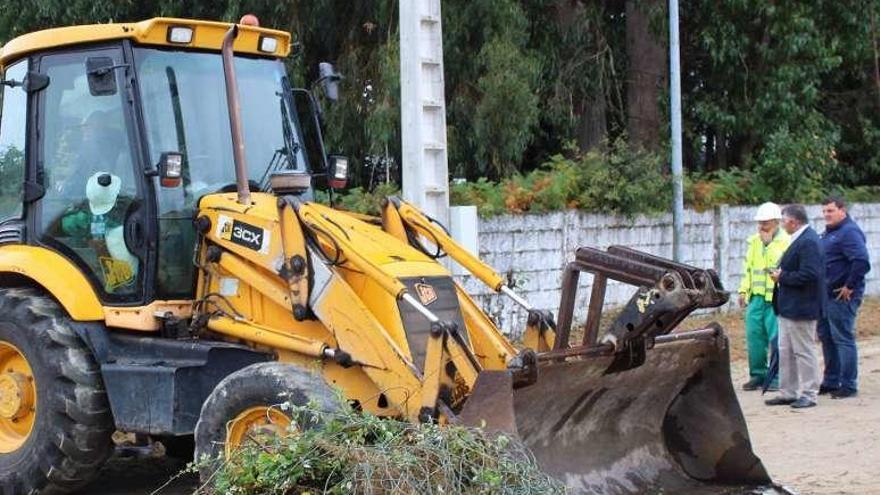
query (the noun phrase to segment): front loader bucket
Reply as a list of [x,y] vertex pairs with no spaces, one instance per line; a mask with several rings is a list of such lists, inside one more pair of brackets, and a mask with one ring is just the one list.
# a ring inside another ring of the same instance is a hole
[[[537,383],[515,390],[477,384],[472,396],[476,409],[481,402],[494,408],[482,410],[490,429],[514,432],[530,447],[543,469],[566,484],[573,493],[621,494],[626,493],[737,493],[772,484],[768,474],[752,450],[745,422],[731,383],[727,341],[719,327],[711,331],[702,332],[709,337],[678,341],[675,333],[667,336],[668,343],[655,345],[641,366],[616,373],[606,373],[613,360],[611,356],[587,357],[545,360],[539,363]],[[466,406],[463,414],[472,425],[481,414]],[[499,411],[499,405],[509,403],[513,413]],[[493,424],[490,418],[504,418],[500,424]],[[487,400],[483,393],[496,397]]]

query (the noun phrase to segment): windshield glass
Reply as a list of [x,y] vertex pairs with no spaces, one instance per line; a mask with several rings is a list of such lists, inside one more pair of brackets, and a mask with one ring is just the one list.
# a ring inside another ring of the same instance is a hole
[[[184,154],[184,186],[188,202],[235,183],[233,154],[221,54],[136,48],[135,59],[146,125],[151,163],[158,164],[162,152],[178,151]],[[249,178],[266,190],[266,170],[290,169],[307,170],[306,159],[300,146],[301,134],[289,96],[287,81],[283,64],[276,60],[236,57],[235,66],[241,104],[241,114]]]
[[[193,252],[196,241],[192,221],[198,201],[204,195],[224,190],[235,191],[235,168],[222,61],[220,53],[209,53],[136,48],[134,52],[151,163],[157,165],[163,152],[179,152],[183,154],[182,187],[160,187],[156,178],[159,235],[158,246],[157,296],[163,298],[191,298],[194,285]],[[241,104],[241,115],[249,178],[261,190],[268,190],[268,172],[285,169],[307,171],[308,167],[302,146],[302,136],[288,87],[283,64],[278,60],[236,57],[235,66]]]

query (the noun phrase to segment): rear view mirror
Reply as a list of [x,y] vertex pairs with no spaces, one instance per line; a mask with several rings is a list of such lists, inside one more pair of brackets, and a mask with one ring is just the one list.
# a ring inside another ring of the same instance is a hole
[[159,166],[158,167],[161,187],[166,188],[172,188],[177,187],[181,184],[182,176],[183,155],[178,152],[165,152],[161,154]]
[[50,77],[31,70],[21,81],[11,80],[13,79],[3,79],[0,84],[12,88],[21,87],[26,93],[31,93],[40,91],[48,86],[50,81]]
[[347,157],[336,155],[330,155],[328,158],[328,185],[334,189],[344,189],[347,185],[349,170],[348,161]]
[[116,94],[117,88],[114,70],[115,66],[112,58],[108,57],[89,57],[86,61],[86,68],[88,77],[89,91],[92,96],[103,96]]

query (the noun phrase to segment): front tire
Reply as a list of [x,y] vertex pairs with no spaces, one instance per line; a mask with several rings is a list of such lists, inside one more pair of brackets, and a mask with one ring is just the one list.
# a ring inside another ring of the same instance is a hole
[[[114,424],[98,366],[90,351],[69,325],[69,317],[54,301],[33,289],[0,289],[0,359],[5,369],[0,369],[0,382],[7,385],[0,393],[0,483],[3,494],[64,494],[83,487],[93,479],[113,451],[111,436],[114,430]],[[20,428],[21,421],[32,421],[30,429]],[[27,368],[33,373],[27,377]]]
[[295,406],[305,406],[312,402],[316,403],[318,411],[331,412],[338,410],[338,404],[333,391],[320,376],[293,365],[275,362],[265,362],[251,365],[229,375],[216,386],[203,405],[195,431],[195,459],[202,463],[200,474],[203,484],[211,478],[218,465],[217,461],[239,446],[235,444],[242,437],[241,432],[236,432],[237,425],[244,425],[245,430],[249,427],[268,428],[283,434],[290,422],[289,413],[283,411],[279,406],[287,402]]

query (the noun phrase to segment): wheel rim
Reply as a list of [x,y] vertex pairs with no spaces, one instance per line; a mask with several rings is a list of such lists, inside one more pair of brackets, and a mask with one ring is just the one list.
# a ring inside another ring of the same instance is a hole
[[264,435],[287,436],[291,421],[289,417],[276,407],[268,406],[257,406],[245,410],[228,423],[225,450],[227,457],[242,446],[255,441],[258,437]]
[[36,385],[31,367],[24,355],[18,348],[8,342],[0,341],[0,453],[6,454],[16,451],[27,441],[33,428],[36,416]]

